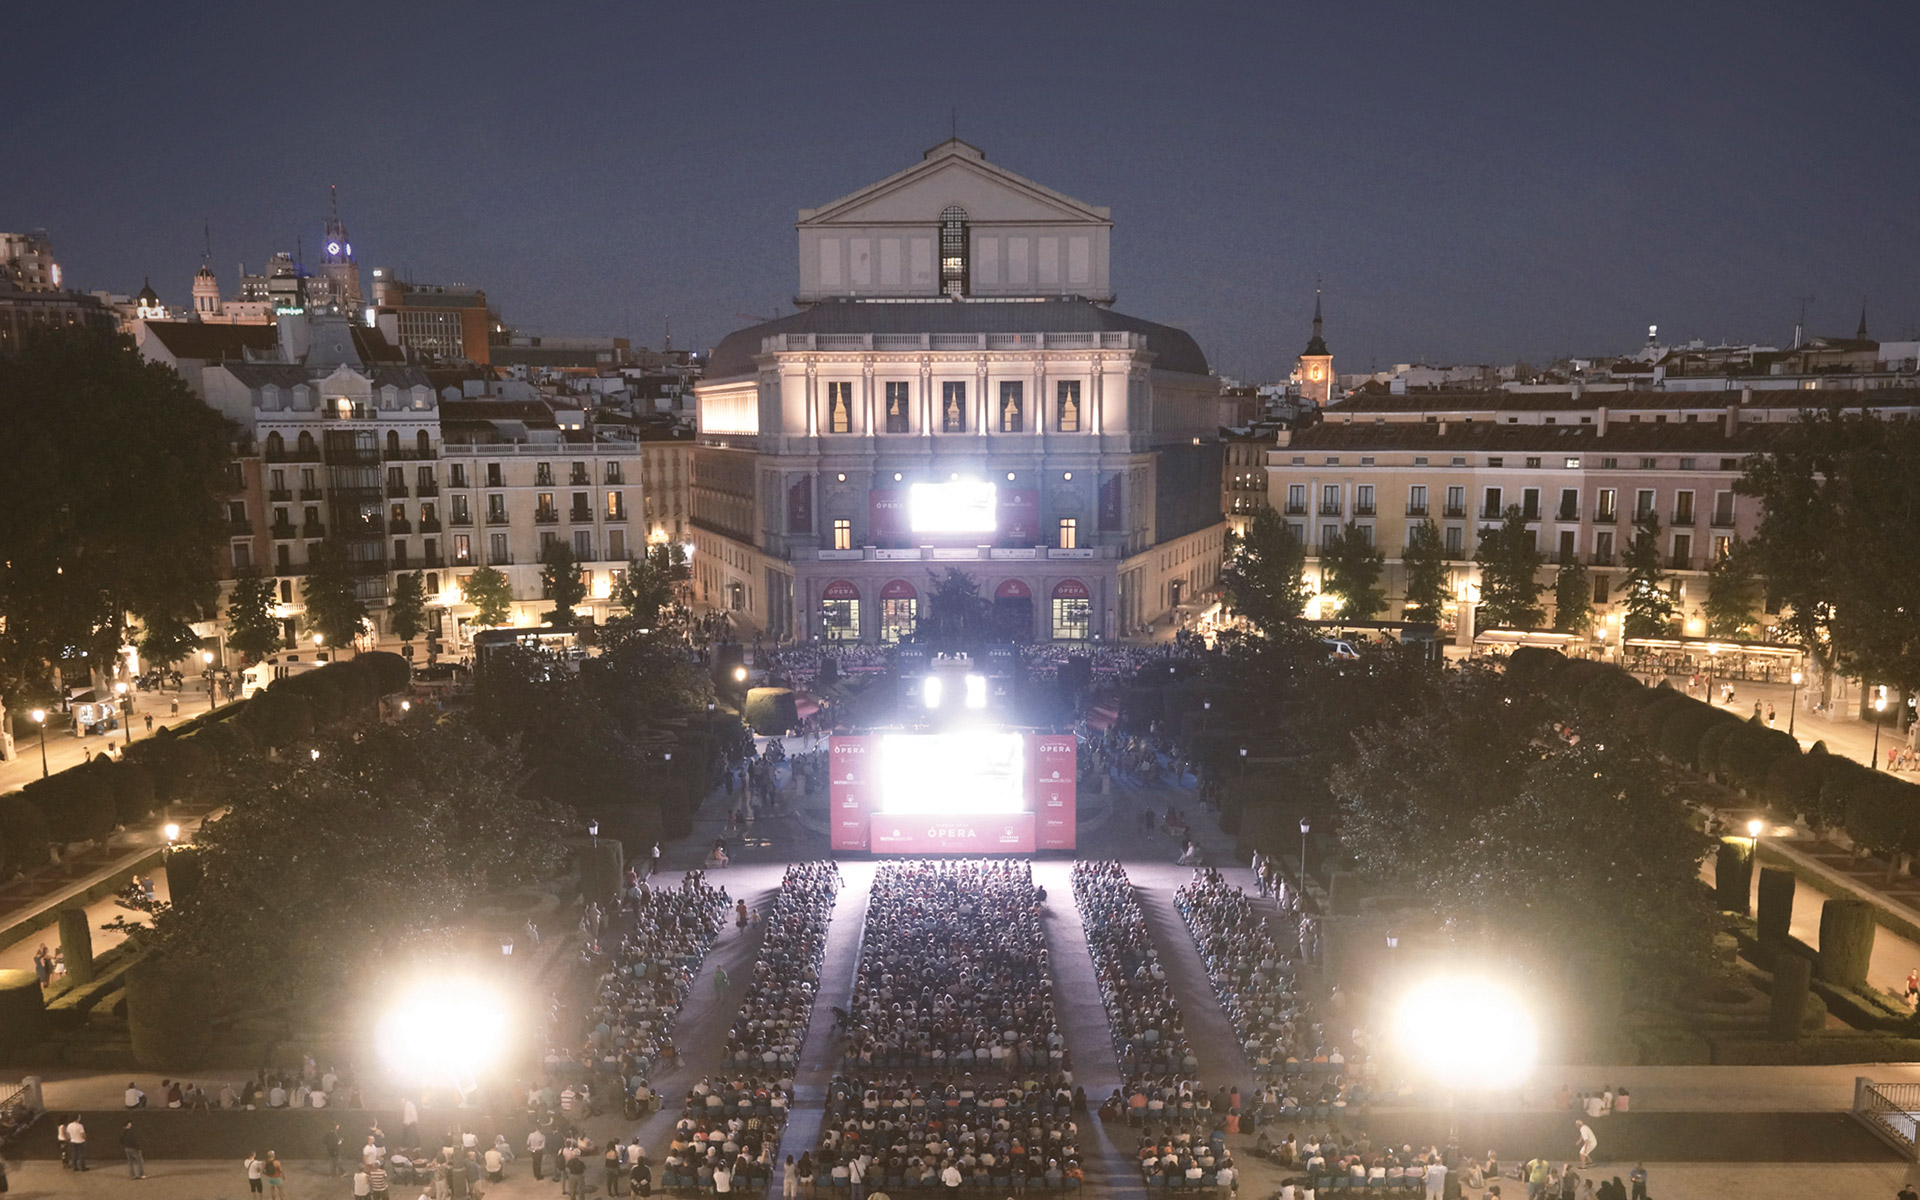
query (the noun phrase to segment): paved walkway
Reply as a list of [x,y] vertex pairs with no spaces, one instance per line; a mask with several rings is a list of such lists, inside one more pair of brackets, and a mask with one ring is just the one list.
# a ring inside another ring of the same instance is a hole
[[[144,722],[147,714],[153,717],[155,731],[208,711],[207,694],[199,678],[188,679],[184,692],[135,692],[131,734],[134,742],[152,737]],[[84,762],[89,758],[126,745],[129,731],[125,728],[86,738],[78,735],[64,714],[49,718],[45,739],[46,768],[50,774]],[[16,737],[14,761],[0,763],[0,793],[16,790],[42,777],[41,743],[37,732]],[[176,699],[179,713],[172,712]]]

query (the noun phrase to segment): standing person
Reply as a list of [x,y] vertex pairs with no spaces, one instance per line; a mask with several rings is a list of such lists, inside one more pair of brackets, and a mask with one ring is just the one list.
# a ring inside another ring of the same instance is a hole
[[141,1179],[145,1178],[144,1159],[132,1121],[127,1121],[120,1136],[120,1143],[125,1154],[130,1178]]
[[72,1170],[71,1148],[67,1136],[67,1123],[61,1122],[56,1126],[56,1130],[59,1146],[63,1170]]
[[343,1141],[339,1126],[336,1122],[323,1136],[322,1144],[328,1158],[330,1176],[337,1178],[341,1173],[341,1156]]
[[1581,1167],[1591,1166],[1593,1152],[1597,1149],[1597,1138],[1589,1126],[1583,1121],[1576,1121],[1578,1142],[1578,1150]]
[[[1631,1189],[1630,1200],[1647,1200],[1647,1173],[1643,1164],[1637,1163],[1628,1176]],[[1912,1191],[1910,1186],[1906,1189],[1911,1197]]]
[[[250,1153],[243,1165],[248,1183],[250,1195],[261,1195],[264,1191],[263,1180],[266,1162],[256,1153]],[[360,1177],[356,1176],[356,1195],[364,1197],[365,1193],[359,1190]]]
[[86,1132],[80,1115],[76,1114],[66,1128],[66,1135],[73,1169],[84,1172],[90,1169],[86,1163],[87,1143]]
[[371,1193],[371,1187],[367,1164],[363,1163],[354,1172],[352,1183],[352,1194],[355,1200],[367,1200]]
[[630,1170],[630,1183],[632,1194],[642,1200],[648,1200],[651,1194],[652,1175],[648,1161],[644,1153],[636,1156]]
[[[1528,1190],[1528,1200],[1541,1200],[1545,1197],[1548,1178],[1551,1172],[1551,1165],[1543,1158],[1537,1156],[1526,1164],[1524,1169]],[[1489,1181],[1497,1177],[1497,1169],[1488,1171]]]
[[418,1136],[418,1112],[415,1102],[410,1098],[404,1098],[402,1105],[402,1145],[408,1147],[418,1147],[420,1144]]
[[262,1174],[271,1200],[279,1200],[284,1195],[285,1171],[284,1165],[277,1157],[277,1152],[270,1149]]
[[782,1200],[797,1200],[799,1193],[799,1181],[798,1172],[793,1155],[789,1154],[786,1158],[782,1176]]
[[662,854],[660,845],[657,840],[651,847],[649,876],[658,875]]
[[381,1160],[377,1159],[366,1167],[367,1183],[371,1200],[388,1200],[389,1179],[388,1174]]
[[526,1145],[530,1157],[533,1178],[538,1182],[544,1179],[543,1166],[546,1150],[546,1139],[544,1133],[536,1127],[529,1133]]
[[1425,1190],[1428,1200],[1444,1200],[1448,1169],[1441,1157],[1434,1155],[1425,1169]]
[[864,1182],[866,1170],[866,1164],[862,1155],[855,1154],[848,1163],[849,1200],[862,1200],[864,1193]]

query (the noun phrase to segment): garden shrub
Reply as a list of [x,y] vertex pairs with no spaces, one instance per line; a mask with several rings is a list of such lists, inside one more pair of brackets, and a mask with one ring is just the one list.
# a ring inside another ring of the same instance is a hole
[[35,972],[28,970],[0,970],[0,1059],[15,1061],[39,1043],[46,1034],[47,1026],[44,997]]
[[59,844],[101,840],[115,827],[117,815],[112,795],[99,774],[91,770],[67,770],[30,783],[20,793],[38,808],[45,821],[50,840]]
[[212,1018],[214,1009],[206,1000],[214,990],[206,965],[182,961],[163,954],[149,954],[132,965],[126,975],[126,1013],[134,1058],[141,1067],[154,1071],[200,1067],[213,1038]]
[[1876,927],[1873,907],[1866,901],[1850,899],[1829,899],[1823,903],[1820,922],[1818,970],[1819,978],[1838,987],[1858,988],[1864,984],[1874,942]]
[[1753,864],[1753,846],[1747,838],[1727,837],[1720,840],[1716,851],[1715,880],[1716,905],[1720,910],[1745,914],[1749,913]]
[[1701,771],[1726,781],[1724,776],[1720,774],[1720,762],[1724,745],[1732,736],[1737,726],[1727,722],[1716,722],[1701,734],[1698,745],[1698,767]]
[[404,690],[410,685],[412,673],[408,660],[401,655],[389,652],[377,651],[358,655],[351,662],[367,672],[371,678],[375,695],[384,696]]
[[1795,876],[1787,868],[1761,867],[1758,892],[1757,935],[1762,943],[1779,943],[1789,936],[1793,901],[1797,885]]
[[118,824],[133,825],[149,818],[156,807],[156,792],[151,775],[144,767],[129,761],[97,760],[85,769],[96,773],[113,799]]
[[757,734],[778,736],[799,725],[795,696],[791,689],[760,687],[751,689],[747,694],[743,714],[747,722]]
[[1569,660],[1559,651],[1543,647],[1523,646],[1513,650],[1506,660],[1505,672],[1508,678],[1520,685],[1537,689],[1545,687],[1550,680],[1570,665]]
[[1760,796],[1771,811],[1785,818],[1801,818],[1814,825],[1824,824],[1815,820],[1819,807],[1819,772],[1806,755],[1797,753],[1777,755],[1769,765],[1765,779],[1760,789]]
[[1784,1040],[1797,1040],[1802,1033],[1803,1017],[1809,995],[1811,979],[1810,964],[1799,955],[1782,955],[1777,959],[1771,987],[1771,1001],[1768,1030],[1771,1036]]
[[16,873],[47,865],[50,837],[47,823],[39,808],[23,796],[16,794],[0,795],[0,874],[9,878]]

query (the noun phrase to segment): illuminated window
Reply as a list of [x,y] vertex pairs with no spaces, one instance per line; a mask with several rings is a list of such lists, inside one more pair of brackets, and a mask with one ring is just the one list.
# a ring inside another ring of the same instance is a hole
[[606,515],[609,520],[624,520],[626,515],[623,493],[616,491],[609,491],[607,495]]
[[966,415],[966,384],[962,382],[943,382],[942,387],[941,416],[941,429],[943,433],[965,433]]
[[1023,431],[1024,415],[1024,400],[1023,383],[1016,381],[1001,382],[998,407],[999,430],[1003,433],[1018,433]]
[[1077,518],[1061,518],[1058,523],[1059,533],[1058,547],[1062,549],[1077,549]]
[[917,622],[917,598],[882,598],[881,603],[880,639],[883,643],[892,644],[900,641],[914,632]]
[[1091,601],[1085,598],[1057,598],[1052,599],[1052,615],[1053,637],[1057,640],[1087,640],[1091,631]]
[[885,432],[903,434],[909,432],[910,385],[906,382],[887,382],[884,386],[885,412]]
[[968,215],[962,207],[950,206],[942,212],[940,220],[941,289],[944,294],[958,297],[966,294],[968,285]]
[[852,382],[828,382],[828,418],[829,432],[837,434],[851,433]]
[[860,635],[859,612],[860,602],[856,599],[830,599],[822,602],[821,615],[824,635],[827,640],[838,641],[857,641]]
[[837,550],[851,550],[851,520],[842,518],[833,520],[833,548]]
[[1056,387],[1056,430],[1060,432],[1079,432],[1081,428],[1081,394],[1079,381],[1059,381]]

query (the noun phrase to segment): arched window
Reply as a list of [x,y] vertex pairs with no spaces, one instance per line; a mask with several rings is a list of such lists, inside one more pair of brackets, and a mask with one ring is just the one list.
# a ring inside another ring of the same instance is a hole
[[399,433],[394,430],[388,430],[386,436],[387,458],[398,458],[401,452],[401,443]]
[[266,455],[269,461],[277,461],[283,459],[285,451],[284,439],[281,433],[276,431],[269,433],[266,439]]
[[940,220],[941,289],[944,294],[956,297],[966,295],[968,288],[968,215],[962,207],[950,206],[943,211]]
[[424,460],[430,457],[430,439],[427,430],[419,430],[416,436],[416,447],[420,458]]
[[301,431],[298,436],[297,443],[297,450],[303,459],[317,451],[316,443],[309,431]]

